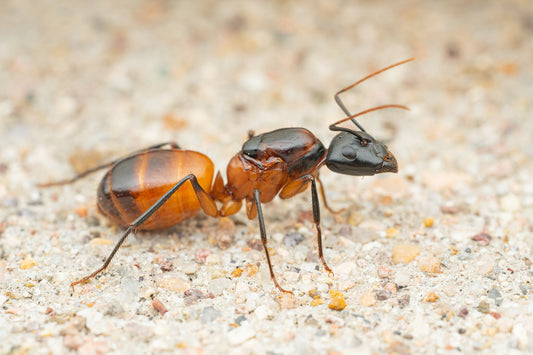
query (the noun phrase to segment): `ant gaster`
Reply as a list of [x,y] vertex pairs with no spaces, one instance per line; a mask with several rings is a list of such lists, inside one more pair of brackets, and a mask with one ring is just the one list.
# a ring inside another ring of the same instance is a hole
[[[240,151],[230,161],[227,167],[227,181],[225,185],[219,171],[213,184],[214,166],[211,160],[202,153],[181,149],[176,143],[165,143],[149,147],[125,157],[83,172],[72,179],[40,185],[47,186],[67,184],[103,168],[110,168],[101,181],[98,190],[97,206],[101,213],[117,224],[127,228],[102,266],[91,274],[73,282],[71,286],[85,282],[105,270],[126,238],[132,231],[160,229],[172,226],[194,215],[200,208],[208,215],[214,217],[233,215],[239,211],[245,199],[248,219],[258,218],[261,238],[272,280],[279,291],[293,293],[280,286],[275,276],[267,247],[267,236],[261,205],[270,201],[278,194],[283,200],[302,192],[311,184],[313,220],[316,231],[319,258],[325,270],[332,273],[323,256],[317,181],[325,207],[330,211],[318,173],[324,163],[332,172],[357,176],[367,176],[381,173],[398,171],[397,161],[388,148],[365,131],[355,118],[369,112],[391,107],[409,110],[403,105],[385,105],[372,108],[353,115],[346,109],[339,95],[366,80],[384,71],[413,60],[412,58],[384,68],[335,93],[335,100],[348,117],[329,126],[330,130],[340,132],[332,141],[328,149],[306,128],[284,128],[254,136],[252,132]],[[359,130],[338,126],[350,119]],[[216,201],[222,206],[217,208]]]

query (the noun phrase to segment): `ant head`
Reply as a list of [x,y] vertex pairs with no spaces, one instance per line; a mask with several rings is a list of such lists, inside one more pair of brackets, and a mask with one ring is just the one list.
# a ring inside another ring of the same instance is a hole
[[391,172],[397,173],[398,169],[397,161],[393,155],[384,144],[376,140],[366,132],[360,131],[342,130],[332,141],[329,147],[326,159],[326,164],[329,169],[335,172],[348,175],[363,176],[373,175],[378,173]]
[[[376,107],[351,115],[342,102],[339,95],[351,89],[361,83],[383,72],[400,65],[414,60],[414,58],[410,58],[377,71],[369,75],[336,93],[334,97],[336,102],[348,117],[329,126],[330,130],[335,131],[341,131],[331,142],[326,158],[326,164],[330,170],[335,172],[349,175],[362,176],[374,175],[379,173],[390,172],[398,172],[398,165],[396,159],[384,144],[378,141],[368,134],[364,129],[355,119],[358,116],[374,111],[386,108],[397,108],[409,110],[407,107],[400,105],[385,105]],[[361,130],[357,131],[338,126],[340,123],[350,120]]]
[[[365,176],[388,172],[398,173],[398,165],[395,157],[382,142],[378,141],[364,130],[362,126],[354,118],[369,112],[385,108],[395,108],[408,109],[407,107],[399,105],[385,105],[370,109],[348,117],[333,124],[329,128],[333,131],[342,131],[331,141],[326,158],[326,164],[329,169],[335,172],[348,175]],[[355,131],[351,129],[337,126],[350,119],[362,131]]]

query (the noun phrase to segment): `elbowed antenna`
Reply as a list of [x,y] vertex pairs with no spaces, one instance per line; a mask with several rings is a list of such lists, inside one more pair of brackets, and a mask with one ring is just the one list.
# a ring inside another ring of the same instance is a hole
[[[413,61],[416,59],[413,57],[406,60],[401,61],[379,70],[365,77],[351,85],[337,92],[334,96],[336,102],[341,108],[344,112],[352,121],[361,131],[366,132],[364,128],[353,118],[359,114],[352,116],[343,103],[340,98],[339,95],[344,92],[349,90],[368,79],[397,66],[404,64],[411,61]],[[346,121],[344,120],[336,123],[336,124]],[[363,111],[361,114],[369,111]],[[331,125],[330,128],[331,130]]]
[[411,110],[407,106],[392,104],[387,105],[383,105],[368,109],[360,112],[356,114],[350,116],[334,123],[329,126],[329,129],[333,131],[343,131],[354,134],[357,136],[359,136],[357,132],[348,128],[342,127],[337,126],[345,121],[352,120],[363,132],[367,132],[354,120],[354,118],[365,114],[370,112],[379,110],[387,108],[397,108],[407,110]]

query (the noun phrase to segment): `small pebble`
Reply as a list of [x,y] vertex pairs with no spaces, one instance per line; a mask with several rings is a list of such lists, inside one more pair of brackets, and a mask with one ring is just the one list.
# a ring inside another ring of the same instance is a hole
[[273,311],[268,306],[264,305],[260,305],[254,310],[254,314],[256,315],[258,319],[263,320],[272,319],[273,315]]
[[354,287],[355,287],[355,282],[351,280],[347,280],[343,281],[340,281],[338,287],[339,290],[342,291],[346,291]]
[[199,248],[201,249],[197,249],[195,253],[195,260],[200,263],[202,264],[205,263],[206,260],[209,255],[213,254],[213,252],[209,250],[203,249]]
[[429,291],[424,297],[424,301],[427,302],[436,302],[439,298],[439,297],[435,292]]
[[91,244],[94,245],[110,245],[112,242],[112,240],[104,238],[98,237],[91,239]]
[[37,265],[37,262],[29,255],[27,255],[21,262],[20,260],[20,265],[21,269],[26,270],[32,268]]
[[363,222],[365,218],[365,217],[361,212],[357,211],[354,211],[350,213],[348,220],[348,222],[350,225],[357,226]]
[[296,232],[291,232],[287,234],[286,234],[283,239],[283,244],[288,247],[293,247],[301,243],[305,238],[305,237],[302,233]]
[[499,332],[504,333],[508,333],[512,331],[513,327],[513,322],[511,319],[501,317],[503,318],[498,319],[497,324],[497,325]]
[[227,249],[232,244],[233,240],[236,230],[235,224],[232,219],[225,217],[219,218],[219,221],[215,233],[215,241],[218,247],[223,250]]
[[105,342],[103,341],[95,341],[94,339],[90,338],[85,338],[83,343],[77,350],[77,354],[82,355],[91,355],[95,354],[97,355],[101,355],[109,353],[109,348]]
[[484,313],[486,314],[490,312],[490,306],[488,302],[486,301],[481,301],[477,307],[476,307],[479,312]]
[[410,296],[408,295],[404,295],[398,299],[398,303],[400,307],[400,308],[404,308],[410,304]]
[[63,343],[65,347],[72,350],[76,350],[84,343],[84,339],[78,334],[66,334],[63,340]]
[[238,326],[242,326],[244,324],[248,323],[248,319],[243,315],[239,315],[234,321]]
[[306,323],[304,324],[314,327],[318,327],[318,322],[310,313],[306,318],[304,322]]
[[381,265],[379,266],[378,267],[378,277],[383,278],[387,278],[391,276],[393,272],[393,270],[387,266]]
[[389,195],[393,196],[397,198],[404,196],[407,192],[408,184],[406,180],[402,177],[397,175],[391,175],[387,176],[384,176],[374,181],[371,187],[373,189],[378,193],[382,195]]
[[248,240],[246,244],[252,249],[255,250],[259,251],[263,251],[263,245],[260,239],[258,238],[255,238]]
[[245,272],[248,277],[251,277],[258,273],[259,267],[255,264],[248,264],[244,267],[243,272]]
[[221,316],[221,313],[213,307],[212,306],[208,306],[208,307],[203,308],[200,315],[200,321],[205,324],[205,323],[209,323],[214,321]]
[[157,310],[161,315],[163,315],[168,312],[167,308],[164,305],[159,299],[155,298],[152,302],[152,305],[156,311]]
[[221,277],[209,281],[207,287],[210,293],[211,292],[214,296],[218,296],[222,295],[223,291],[232,289],[233,287],[233,282],[229,279],[225,277]]
[[420,270],[423,272],[432,273],[432,274],[441,272],[441,260],[433,256],[429,256],[421,258],[420,257],[419,266]]
[[221,260],[219,255],[214,253],[212,254],[210,254],[206,257],[205,262],[206,265],[216,265],[220,264]]
[[324,303],[324,300],[322,299],[318,296],[317,297],[313,299],[310,303],[311,304],[309,305],[314,307]]
[[345,321],[342,318],[331,315],[329,315],[325,320],[326,323],[330,324],[334,324],[338,327],[342,327],[345,325]]
[[76,314],[86,319],[86,327],[94,334],[102,334],[109,333],[112,329],[111,324],[108,319],[104,318],[104,315],[100,312],[93,308],[85,308]]
[[276,298],[276,300],[281,309],[290,309],[294,308],[298,306],[298,301],[294,295],[289,293],[281,292]]
[[343,293],[339,291],[333,289],[329,291],[331,297],[331,301],[328,306],[331,309],[339,311],[344,309],[346,306],[345,298]]
[[190,306],[194,304],[196,304],[199,299],[214,298],[214,295],[211,293],[203,293],[202,291],[195,289],[190,289],[186,291],[185,290],[184,295],[185,295],[184,300],[185,305]]
[[173,262],[170,260],[164,260],[160,265],[160,269],[164,272],[172,271],[174,267]]
[[500,205],[503,210],[509,212],[514,212],[518,211],[522,208],[520,199],[515,195],[513,194],[509,194],[500,198]]
[[190,283],[180,278],[163,278],[158,281],[158,286],[164,288],[168,289],[175,292],[184,292],[190,289]]
[[362,306],[366,307],[370,307],[375,305],[377,302],[373,292],[372,291],[368,291],[362,296],[359,302]]
[[386,229],[386,237],[389,238],[396,238],[400,233],[398,229],[396,228],[390,227]]
[[424,171],[422,174],[422,181],[429,189],[439,192],[437,191],[449,190],[454,188],[459,185],[466,185],[471,183],[473,179],[471,175],[465,173],[454,171],[444,172],[446,171]]
[[486,254],[482,254],[477,258],[476,263],[477,272],[482,275],[486,275],[490,274],[494,271],[495,263],[494,258],[490,255]]
[[411,283],[410,282],[411,275],[408,270],[402,269],[398,271],[397,271],[394,276],[394,282],[399,286],[407,286]]
[[392,252],[392,262],[395,264],[401,263],[405,264],[409,264],[414,258],[420,254],[421,250],[420,246],[405,244],[394,245]]
[[502,304],[503,300],[503,298],[499,290],[495,288],[491,288],[488,293],[488,297],[491,299],[493,299],[496,305],[496,306],[500,306]]
[[396,284],[392,282],[389,282],[384,285],[383,289],[390,292],[391,294],[396,295],[398,290],[397,286]]
[[141,290],[141,296],[146,299],[148,299],[152,298],[155,293],[155,289],[151,287],[147,287],[142,289]]
[[493,237],[488,234],[483,232],[473,236],[471,239],[474,241],[478,242],[479,245],[485,246],[489,244]]
[[501,314],[497,312],[491,312],[489,313],[493,318],[498,319],[502,318],[501,317]]
[[241,268],[236,268],[235,270],[231,272],[231,277],[236,278],[240,277],[242,275],[243,271]]
[[243,343],[247,340],[254,337],[255,336],[255,332],[252,327],[248,324],[244,324],[239,327],[229,332],[227,336],[228,336],[228,341],[230,345],[235,346],[239,345]]
[[365,228],[360,225],[360,226],[352,228],[352,238],[354,242],[358,242],[362,244],[366,244],[379,239],[380,237],[379,233],[373,230],[366,228]]
[[430,218],[432,217],[424,219],[424,226],[427,228],[431,228],[433,226],[434,222],[434,218]]
[[87,217],[87,208],[86,206],[82,206],[74,209],[74,211],[79,217],[83,218]]
[[174,266],[178,270],[179,270],[188,275],[194,274],[198,271],[199,267],[198,263],[197,262],[189,261],[183,261],[185,262],[180,262]]
[[462,318],[466,318],[466,317],[469,313],[468,308],[465,306],[464,306],[460,308],[457,315]]
[[382,290],[376,290],[374,293],[377,300],[381,301],[389,299],[391,297],[391,293],[390,291],[381,289]]

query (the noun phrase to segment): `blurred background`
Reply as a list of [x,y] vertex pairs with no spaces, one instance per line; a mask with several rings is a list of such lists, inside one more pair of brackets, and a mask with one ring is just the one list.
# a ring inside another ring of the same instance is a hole
[[[213,157],[221,168],[240,147],[248,129],[260,132],[286,126],[306,126],[327,142],[331,136],[326,126],[344,116],[331,98],[335,92],[377,69],[413,56],[417,61],[382,75],[342,96],[351,111],[356,112],[382,103],[395,103],[409,105],[414,112],[383,111],[361,119],[371,132],[388,139],[405,139],[434,154],[447,154],[419,137],[461,145],[461,136],[469,136],[481,128],[494,140],[477,144],[489,146],[532,121],[525,116],[529,109],[532,51],[532,16],[526,1],[423,2],[317,1],[304,3],[287,1],[259,2],[178,1],[84,2],[38,2],[2,1],[1,44],[0,112],[6,152],[24,146],[27,153],[23,161],[37,171],[48,170],[51,162],[62,173],[67,173],[63,161],[96,152],[120,154],[158,142],[176,140],[185,147],[202,151]],[[412,160],[404,144],[395,147],[404,162]],[[524,150],[532,154],[525,139]]]

